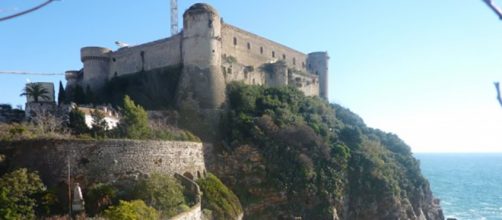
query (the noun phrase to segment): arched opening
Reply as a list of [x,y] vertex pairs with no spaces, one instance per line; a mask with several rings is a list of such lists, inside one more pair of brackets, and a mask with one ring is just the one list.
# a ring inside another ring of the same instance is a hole
[[197,178],[200,179],[201,177],[201,175],[199,171],[197,171]]
[[194,179],[193,175],[189,172],[186,172],[182,175],[192,180],[194,180]]

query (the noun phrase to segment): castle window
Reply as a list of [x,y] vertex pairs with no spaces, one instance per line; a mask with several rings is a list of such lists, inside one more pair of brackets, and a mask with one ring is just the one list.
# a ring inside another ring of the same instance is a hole
[[296,58],[293,58],[293,65],[296,65]]
[[263,47],[260,47],[260,53],[263,54]]
[[116,58],[112,58],[112,61],[115,62],[116,62]]
[[253,77],[252,84],[255,85],[255,79]]
[[248,41],[247,45],[247,49],[250,50],[251,49],[251,45]]
[[275,51],[272,51],[272,57],[275,58]]
[[284,53],[283,56],[282,56],[284,60],[286,59],[286,55]]
[[302,62],[302,68],[305,68],[305,62]]
[[233,43],[236,47],[237,43],[237,38],[235,36],[233,39]]

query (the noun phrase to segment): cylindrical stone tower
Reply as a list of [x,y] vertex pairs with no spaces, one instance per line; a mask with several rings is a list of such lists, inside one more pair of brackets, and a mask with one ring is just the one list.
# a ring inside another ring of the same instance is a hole
[[110,65],[110,56],[111,50],[107,48],[97,47],[85,47],[81,49],[81,60],[83,63],[83,78],[82,85],[85,90],[88,86],[93,92],[100,92],[108,78]]
[[187,99],[192,98],[199,103],[200,109],[220,109],[225,100],[225,88],[226,86],[223,74],[221,72],[221,20],[217,11],[212,7],[206,4],[197,3],[190,7],[183,15],[184,21],[182,47],[183,70],[179,87],[178,101],[182,102]]
[[307,65],[308,71],[316,75],[318,75],[319,79],[319,96],[324,99],[328,100],[328,65],[329,57],[327,52],[314,52],[308,54],[307,63]]
[[78,86],[79,80],[80,80],[82,76],[81,77],[81,72],[76,70],[69,70],[65,72],[65,78],[67,82],[66,84],[66,88],[71,87],[75,87],[77,84]]

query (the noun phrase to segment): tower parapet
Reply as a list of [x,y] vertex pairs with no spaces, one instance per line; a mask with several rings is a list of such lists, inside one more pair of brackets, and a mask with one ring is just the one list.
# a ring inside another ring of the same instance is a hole
[[102,89],[105,83],[108,78],[110,66],[110,56],[111,50],[107,48],[99,47],[85,47],[81,49],[81,60],[84,64],[83,79],[83,85],[85,88],[88,87],[93,91],[98,91]]
[[82,77],[82,71],[73,70],[69,70],[65,72],[65,78],[67,82],[67,87],[72,87],[77,85],[79,81]]
[[328,100],[328,74],[329,70],[328,65],[329,57],[327,52],[314,52],[308,54],[307,63],[307,69],[312,73],[319,76],[319,96],[324,99]]

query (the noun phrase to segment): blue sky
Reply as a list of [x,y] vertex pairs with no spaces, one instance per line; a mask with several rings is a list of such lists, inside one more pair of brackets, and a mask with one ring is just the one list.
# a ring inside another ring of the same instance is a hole
[[[407,1],[385,0],[313,0],[309,1],[291,0],[271,0],[235,1],[212,0],[206,2],[217,8],[224,21],[305,52],[318,51],[328,51],[330,55],[330,101],[346,106],[361,116],[369,126],[396,133],[408,143],[415,152],[479,152],[502,151],[502,109],[496,101],[493,81],[502,80],[502,22],[479,0],[421,0]],[[169,36],[169,0],[132,1],[104,0],[61,0],[31,14],[0,23],[0,70],[20,70],[38,72],[61,72],[82,67],[79,57],[79,49],[84,46],[103,46],[116,49],[115,40],[138,44]],[[19,95],[27,78],[32,81],[55,81],[64,80],[62,76],[45,77],[0,75],[0,103],[22,104],[25,100]],[[0,17],[42,2],[42,0],[1,0],[0,5]],[[182,12],[197,1],[179,0],[180,22]]]

